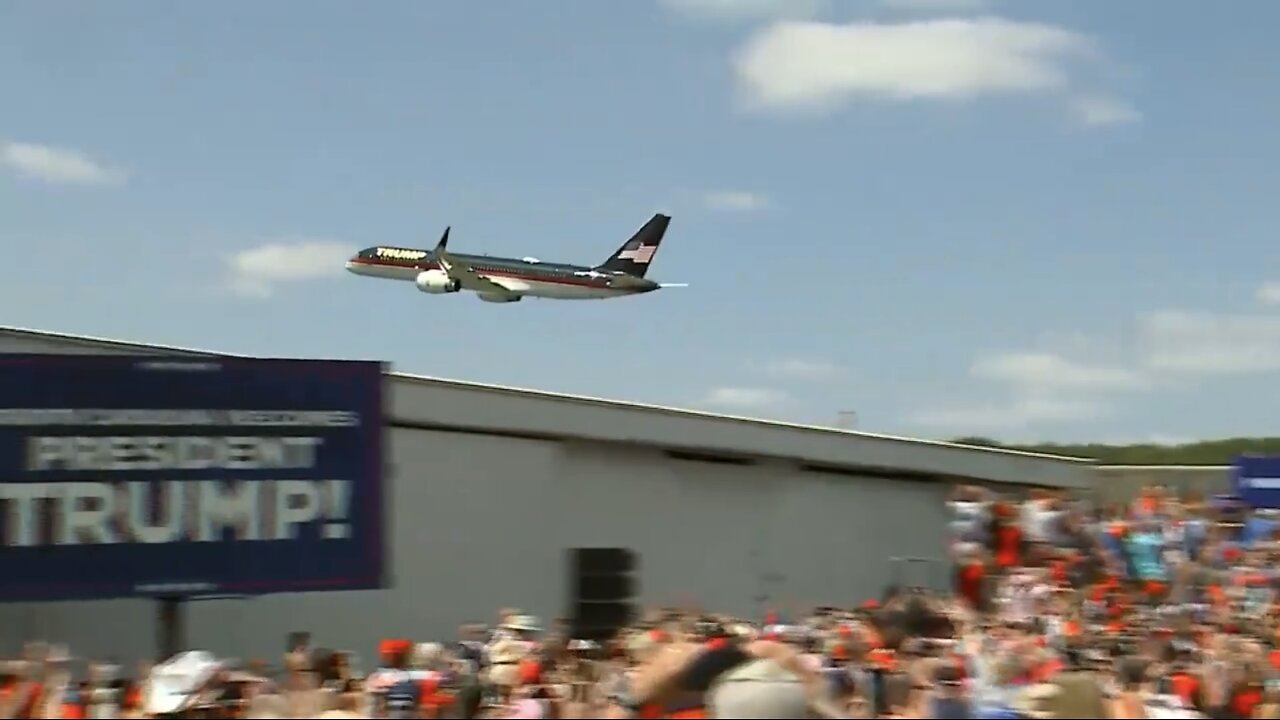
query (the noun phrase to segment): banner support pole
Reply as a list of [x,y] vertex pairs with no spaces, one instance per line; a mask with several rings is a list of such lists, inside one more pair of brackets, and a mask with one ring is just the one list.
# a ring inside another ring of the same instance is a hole
[[157,648],[159,655],[157,662],[162,662],[181,652],[186,647],[185,628],[187,598],[180,596],[162,596],[157,599],[157,619],[156,626]]

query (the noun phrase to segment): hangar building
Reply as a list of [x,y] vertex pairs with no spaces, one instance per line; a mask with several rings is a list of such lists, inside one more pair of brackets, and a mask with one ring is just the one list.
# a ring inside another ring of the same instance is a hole
[[[947,523],[944,501],[952,480],[1003,486],[1090,487],[1093,465],[1082,460],[757,420],[394,373],[386,375],[387,408],[386,520],[390,590],[288,595],[192,602],[188,608],[187,635],[190,645],[233,657],[276,657],[289,631],[310,630],[320,645],[351,649],[369,658],[378,637],[453,638],[458,623],[491,621],[498,607],[512,605],[547,619],[565,614],[569,596],[568,548],[629,547],[638,557],[639,600],[650,607],[697,601],[703,607],[755,617],[764,609],[853,604],[878,595],[892,578],[891,555],[943,559]],[[28,637],[67,642],[82,656],[144,657],[152,652],[153,602],[125,600],[0,605],[0,648],[8,651]],[[0,352],[211,356],[217,353],[0,327]]]

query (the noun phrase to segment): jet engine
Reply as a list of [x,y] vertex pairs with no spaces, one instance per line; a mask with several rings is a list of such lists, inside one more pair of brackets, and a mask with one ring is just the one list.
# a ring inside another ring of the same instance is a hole
[[460,282],[449,277],[447,273],[440,270],[429,270],[419,273],[415,280],[415,284],[420,291],[431,294],[442,294],[458,292],[461,288]]

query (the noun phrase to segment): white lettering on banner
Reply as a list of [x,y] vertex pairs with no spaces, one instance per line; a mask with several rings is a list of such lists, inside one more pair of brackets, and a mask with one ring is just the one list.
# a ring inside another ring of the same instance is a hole
[[1250,487],[1256,489],[1280,489],[1280,477],[1252,477],[1245,480]]
[[224,482],[216,480],[200,481],[199,509],[199,530],[197,539],[202,542],[218,542],[222,540],[224,529],[230,529],[237,540],[260,540],[259,493],[265,485],[261,482]]
[[183,535],[185,516],[185,493],[188,485],[184,483],[157,483],[159,493],[158,502],[159,511],[156,518],[151,518],[150,508],[152,496],[147,481],[134,481],[128,483],[126,491],[128,495],[127,530],[130,536],[139,542],[150,544],[173,542]]
[[225,410],[190,409],[165,410],[149,409],[109,409],[7,408],[0,410],[0,426],[200,426],[223,427],[357,427],[361,425],[361,414],[348,411],[311,411],[235,409]]
[[[64,482],[0,483],[0,501],[5,501],[7,535],[0,542],[7,546],[74,545],[125,543],[157,544],[186,541],[211,542],[236,541],[290,541],[300,537],[303,526],[315,526],[315,535],[325,541],[351,538],[351,482],[346,480],[285,480],[194,481]],[[153,505],[159,505],[153,518]]]
[[293,539],[295,530],[298,525],[309,522],[319,516],[320,507],[319,490],[309,481],[285,480],[276,483],[275,522],[272,536],[273,540],[282,540]]
[[28,438],[28,471],[62,470],[68,471],[189,470],[222,469],[237,470],[306,468],[315,466],[316,449],[324,440],[319,437],[241,437],[38,436]]
[[44,483],[12,483],[0,485],[0,500],[8,501],[8,515],[7,519],[8,537],[5,544],[20,546],[31,546],[36,544],[37,528],[36,510],[38,501],[49,498],[53,485]]
[[61,492],[62,512],[55,514],[55,520],[61,520],[60,543],[62,545],[89,544],[111,544],[117,541],[115,529],[110,521],[116,516],[116,494],[110,484],[94,482],[59,483],[55,489]]

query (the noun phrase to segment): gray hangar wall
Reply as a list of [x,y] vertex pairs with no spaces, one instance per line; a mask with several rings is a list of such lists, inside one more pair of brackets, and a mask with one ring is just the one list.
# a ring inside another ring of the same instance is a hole
[[[391,431],[391,490],[388,508],[392,590],[271,596],[254,599],[211,600],[188,603],[188,640],[193,645],[235,657],[274,656],[289,630],[311,630],[321,645],[353,649],[369,658],[379,637],[450,638],[460,623],[491,620],[498,608],[513,605],[549,618],[564,614],[569,600],[567,547],[627,546],[639,553],[641,601],[652,605],[694,601],[726,611],[757,616],[762,605],[852,604],[879,593],[890,577],[888,557],[899,553],[941,558],[945,528],[942,484],[807,473],[781,463],[748,467],[667,458],[659,449],[496,437],[464,433],[398,429]],[[152,652],[154,607],[145,599],[0,605],[2,647],[16,647],[25,638],[40,637],[70,642],[80,654],[143,657]]]
[[[498,605],[513,604],[549,617],[564,612],[568,599],[568,547],[630,547],[640,556],[639,578],[642,602],[655,606],[695,600],[711,608],[755,616],[762,602],[851,604],[878,593],[889,578],[887,556],[895,553],[942,557],[945,528],[941,485],[804,473],[782,463],[744,466],[670,458],[658,449],[586,443],[487,438],[483,436],[396,430],[395,497],[406,506],[395,511],[396,589],[410,596],[430,592],[451,623],[490,614]],[[463,563],[438,556],[442,554],[463,556]]]
[[[576,547],[629,547],[640,556],[640,600],[649,605],[696,601],[709,608],[754,616],[766,605],[850,604],[878,594],[892,576],[889,556],[944,557],[946,479],[1081,488],[1092,483],[1092,467],[1077,460],[741,419],[391,374],[386,507],[390,590],[288,595],[190,602],[186,634],[191,645],[230,656],[274,658],[290,630],[311,630],[320,644],[354,650],[369,659],[378,639],[391,635],[423,639],[452,637],[458,623],[491,620],[498,607],[513,605],[550,619],[566,612],[569,598],[568,549]],[[71,643],[80,656],[144,657],[154,652],[154,606],[148,600],[0,604],[0,653],[35,637]],[[208,352],[0,328],[0,352],[73,352],[216,355]]]

